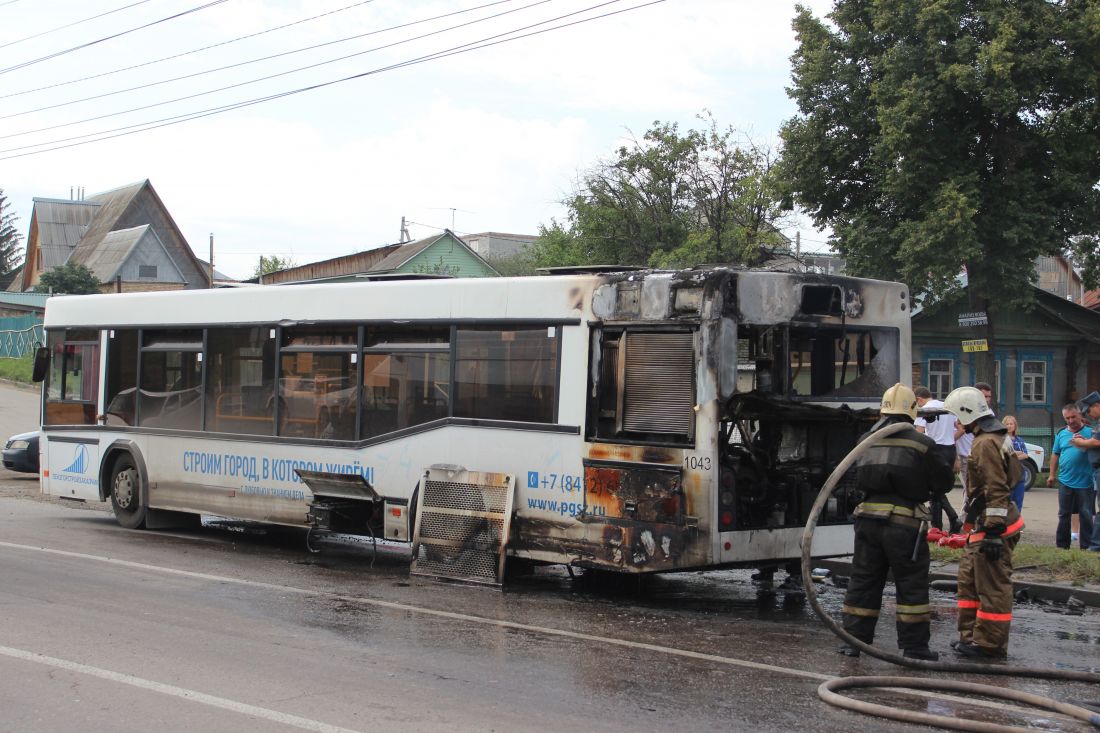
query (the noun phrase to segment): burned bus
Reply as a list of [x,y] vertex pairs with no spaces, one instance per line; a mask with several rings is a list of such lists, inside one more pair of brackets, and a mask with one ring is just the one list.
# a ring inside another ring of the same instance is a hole
[[[41,453],[43,492],[76,500],[109,501],[120,524],[133,528],[188,523],[203,514],[367,536],[375,541],[409,544],[420,571],[498,582],[507,559],[637,573],[771,563],[799,557],[800,529],[824,480],[874,420],[883,390],[909,378],[909,295],[903,284],[805,273],[700,268],[678,271],[565,272],[530,278],[420,279],[52,298],[46,310]],[[815,556],[849,554],[854,498],[843,485],[833,497],[816,533]]]

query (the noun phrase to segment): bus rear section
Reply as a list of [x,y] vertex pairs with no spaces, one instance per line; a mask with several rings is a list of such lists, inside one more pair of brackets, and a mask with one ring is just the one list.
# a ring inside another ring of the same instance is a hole
[[[908,363],[908,293],[895,283],[799,274],[719,270],[612,277],[594,293],[583,464],[583,503],[569,520],[518,515],[514,549],[519,555],[548,560],[556,557],[576,565],[642,573],[707,567],[766,566],[799,558],[801,530],[826,478],[876,420],[882,391],[904,378],[900,365]],[[850,514],[858,502],[849,476],[832,496],[820,521],[813,552],[818,557],[850,554],[853,543]]]

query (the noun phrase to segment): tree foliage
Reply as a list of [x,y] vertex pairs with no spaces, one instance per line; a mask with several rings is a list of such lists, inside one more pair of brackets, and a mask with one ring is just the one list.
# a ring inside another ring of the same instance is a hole
[[90,269],[81,264],[66,263],[45,272],[41,275],[38,282],[33,288],[34,292],[75,295],[80,294],[94,294],[102,292],[101,288],[102,284]]
[[531,251],[537,266],[624,264],[670,267],[707,263],[737,263],[755,260],[762,248],[784,248],[788,242],[776,229],[784,215],[773,178],[774,156],[770,150],[742,137],[731,128],[720,129],[711,115],[700,116],[705,128],[681,133],[675,123],[655,122],[640,140],[636,138],[581,174],[572,196],[564,203],[568,211],[565,222],[553,220],[540,228],[540,238]]
[[249,279],[256,279],[268,274],[291,268],[296,267],[297,263],[291,258],[283,258],[276,255],[268,256],[261,255],[257,265]]
[[0,189],[0,275],[6,274],[18,266],[21,256],[21,235],[16,227],[17,217],[10,210],[10,204],[5,195],[3,189]]
[[[799,44],[793,59],[792,95],[801,113],[784,125],[784,176],[795,198],[819,224],[832,226],[835,246],[853,273],[904,281],[916,292],[939,298],[953,289],[964,265],[972,309],[991,312],[987,338],[992,339],[992,310],[1030,299],[1036,257],[1067,252],[1085,255],[1088,282],[1097,283],[1094,235],[1100,231],[1100,105],[1100,6],[1089,0],[837,0],[828,25],[801,7],[794,22]],[[979,363],[980,379],[992,376],[991,357]]]

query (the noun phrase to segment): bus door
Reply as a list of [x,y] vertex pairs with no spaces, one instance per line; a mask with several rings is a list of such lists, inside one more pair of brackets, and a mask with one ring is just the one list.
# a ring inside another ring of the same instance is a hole
[[100,390],[100,331],[87,329],[50,330],[47,337],[50,358],[45,383],[42,437],[42,484],[44,492],[55,496],[94,501],[99,501],[99,485],[100,449],[99,438],[92,432],[82,435],[78,428],[84,426],[94,429],[98,412],[98,398]]

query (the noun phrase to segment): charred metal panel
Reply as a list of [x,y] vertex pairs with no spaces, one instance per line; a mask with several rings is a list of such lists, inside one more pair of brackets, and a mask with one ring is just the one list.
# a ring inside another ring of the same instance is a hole
[[570,526],[537,519],[517,517],[514,523],[512,551],[535,558],[541,554],[548,558],[558,558],[563,554],[572,558],[570,564],[580,567],[606,569],[629,572],[659,572],[687,566],[698,566],[707,562],[706,545],[703,536],[694,525],[645,522],[623,519],[591,519],[581,526],[581,532],[570,531]]
[[678,467],[646,466],[584,460],[585,515],[603,518],[624,518],[648,522],[683,523],[683,509],[682,469]]
[[413,562],[410,570],[411,574],[501,586],[503,577],[505,552],[508,545],[513,511],[514,479],[509,474],[468,471],[459,466],[433,466],[424,473],[418,500],[413,542]]

